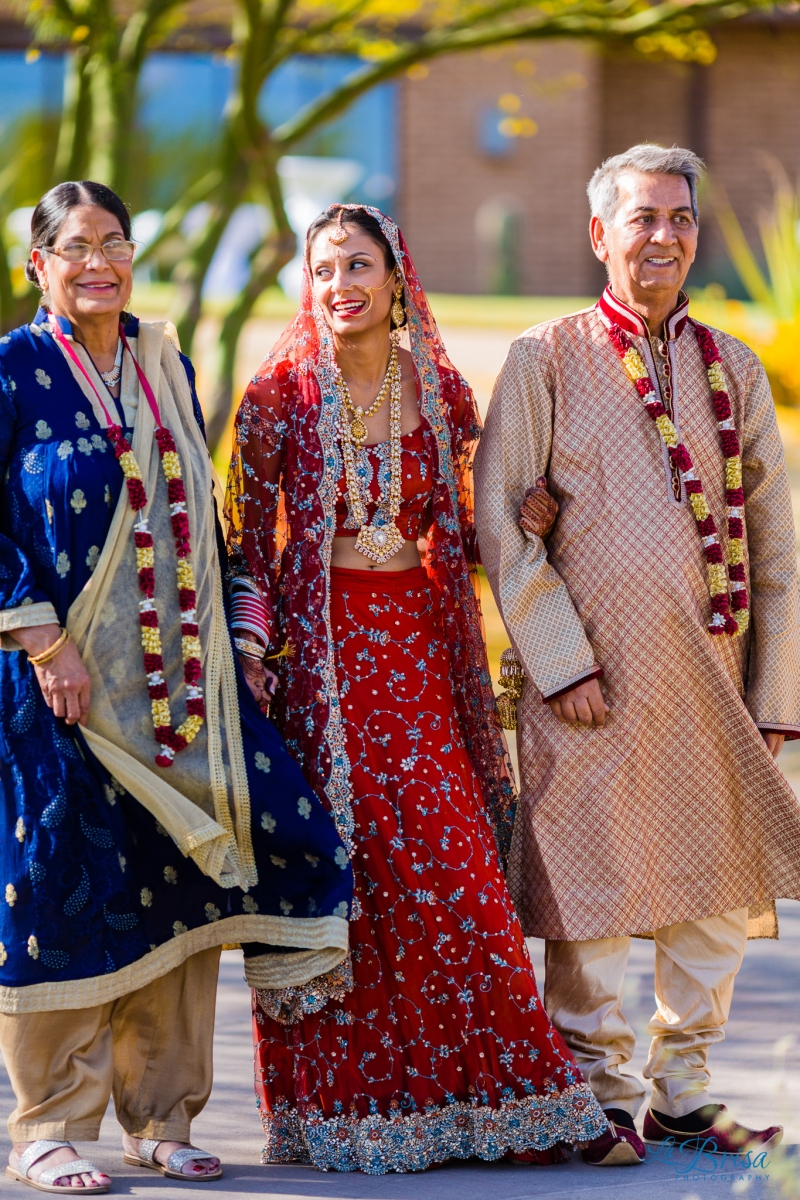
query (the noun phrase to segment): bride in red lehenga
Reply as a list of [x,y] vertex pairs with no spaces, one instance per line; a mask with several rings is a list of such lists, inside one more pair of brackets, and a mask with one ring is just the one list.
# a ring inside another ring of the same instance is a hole
[[[640,1161],[632,1146],[607,1121],[541,1005],[523,935],[505,886],[501,863],[510,843],[515,797],[489,676],[474,585],[476,556],[470,494],[471,460],[481,427],[470,388],[450,364],[402,236],[394,223],[372,207],[333,206],[309,228],[302,308],[249,386],[238,413],[228,493],[233,621],[250,686],[264,702],[275,689],[271,713],[316,791],[326,800],[354,864],[356,894],[347,965],[306,987],[253,993],[256,1089],[266,1140],[264,1162],[308,1161],[320,1168],[378,1173],[421,1169],[450,1158],[501,1158],[544,1163],[564,1160],[569,1144],[593,1142],[583,1156],[594,1162]],[[426,537],[423,563],[416,544]]]

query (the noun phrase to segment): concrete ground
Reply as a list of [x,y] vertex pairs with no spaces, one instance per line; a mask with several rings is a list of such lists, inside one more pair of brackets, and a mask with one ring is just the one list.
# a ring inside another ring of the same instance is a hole
[[[726,1040],[711,1051],[714,1098],[727,1104],[739,1119],[755,1127],[781,1122],[785,1127],[785,1148],[773,1153],[763,1168],[744,1170],[743,1165],[679,1153],[666,1161],[654,1153],[642,1168],[597,1169],[584,1166],[578,1155],[562,1167],[536,1168],[470,1161],[423,1174],[380,1177],[320,1173],[306,1166],[264,1167],[260,1165],[261,1134],[253,1094],[248,990],[242,980],[241,956],[236,951],[223,954],[215,1045],[215,1085],[209,1104],[194,1125],[195,1143],[222,1156],[226,1176],[216,1184],[168,1183],[157,1174],[122,1165],[120,1130],[110,1109],[96,1146],[83,1143],[78,1148],[114,1177],[113,1193],[156,1200],[169,1196],[210,1194],[220,1199],[251,1194],[284,1200],[521,1200],[542,1195],[557,1200],[692,1200],[743,1195],[759,1198],[800,1197],[800,1035],[796,1011],[800,976],[800,904],[780,901],[781,940],[750,943],[737,983]],[[455,327],[442,329],[451,357],[474,387],[482,412],[488,403],[493,379],[517,330],[477,330]],[[653,1010],[653,948],[649,942],[633,940],[626,986],[626,1010],[639,1040],[631,1070],[640,1072],[646,1059],[646,1027]],[[252,321],[244,337],[240,373],[245,380],[255,369],[282,326]],[[782,422],[798,522],[800,527],[800,421]],[[800,742],[785,749],[779,763],[800,795]],[[0,1119],[14,1107],[10,1086],[0,1063]],[[21,1186],[0,1175],[0,1197],[25,1195]],[[538,980],[543,980],[541,943],[530,942]],[[4,1126],[0,1127],[0,1160],[4,1161],[9,1145]]]
[[[210,1193],[219,1199],[250,1194],[293,1200],[509,1200],[543,1196],[558,1200],[574,1200],[585,1195],[595,1200],[690,1200],[743,1195],[758,1197],[800,1196],[800,1168],[795,1158],[800,1137],[800,1041],[797,1022],[798,966],[800,962],[800,904],[780,902],[781,941],[750,942],[737,985],[725,1042],[712,1050],[714,1097],[727,1103],[739,1119],[756,1127],[778,1122],[785,1125],[787,1150],[772,1154],[765,1170],[731,1170],[732,1165],[679,1153],[662,1162],[655,1153],[642,1168],[597,1169],[585,1166],[577,1155],[563,1167],[535,1168],[470,1161],[419,1175],[377,1177],[321,1173],[303,1166],[260,1166],[261,1130],[254,1103],[248,991],[243,981],[239,952],[225,952],[221,973],[215,1046],[215,1086],[207,1108],[194,1124],[195,1143],[221,1156],[225,1170],[224,1180],[206,1185],[169,1183],[154,1173],[122,1165],[120,1130],[110,1109],[104,1122],[98,1146],[82,1143],[78,1148],[114,1177],[114,1194],[161,1200],[169,1195]],[[639,1041],[632,1069],[640,1073],[646,1056],[646,1024],[653,1011],[653,950],[649,942],[633,941],[625,1004]],[[14,1106],[6,1075],[0,1068],[0,1113],[4,1118]],[[0,1176],[0,1196],[22,1195],[22,1186]],[[542,980],[541,943],[531,941],[538,980]],[[0,1154],[5,1158],[9,1143],[2,1127]],[[800,779],[800,752],[796,756]]]

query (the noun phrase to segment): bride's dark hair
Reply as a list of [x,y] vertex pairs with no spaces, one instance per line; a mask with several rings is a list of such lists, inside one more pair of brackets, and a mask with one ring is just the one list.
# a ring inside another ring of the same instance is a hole
[[396,265],[393,251],[378,222],[371,214],[361,207],[351,207],[340,204],[333,204],[316,218],[307,229],[307,245],[309,250],[316,236],[324,229],[334,225],[342,225],[355,227],[373,239],[383,250],[387,268],[392,268]]

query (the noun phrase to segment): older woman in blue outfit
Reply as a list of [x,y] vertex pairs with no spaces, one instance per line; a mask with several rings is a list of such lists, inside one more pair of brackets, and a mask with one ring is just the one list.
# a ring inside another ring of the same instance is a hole
[[220,1160],[190,1145],[190,1122],[209,1098],[217,969],[222,943],[244,945],[247,979],[281,1005],[314,1002],[314,978],[336,971],[345,958],[352,876],[332,823],[261,710],[266,698],[236,663],[223,597],[210,468],[190,362],[179,354],[171,327],[140,323],[124,311],[131,292],[133,251],[128,214],[120,199],[98,183],[65,183],[46,194],[33,215],[30,273],[45,293],[34,322],[0,339],[0,820],[0,1044],[16,1096],[8,1174],[43,1191],[108,1190],[111,1180],[73,1150],[72,1140],[96,1140],[110,1093],[114,1096],[126,1160],[180,1180],[219,1178]]

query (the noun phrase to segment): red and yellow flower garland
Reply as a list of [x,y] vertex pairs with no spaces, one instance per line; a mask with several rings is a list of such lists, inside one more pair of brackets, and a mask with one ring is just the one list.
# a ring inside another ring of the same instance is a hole
[[745,632],[750,621],[745,573],[743,537],[744,500],[741,454],[719,352],[709,329],[692,321],[711,389],[725,463],[726,503],[728,542],[727,573],[725,567],[717,528],[690,456],[658,395],[643,358],[624,331],[617,324],[610,327],[609,334],[628,375],[634,383],[667,448],[672,465],[678,470],[692,509],[703,545],[707,567],[712,616],[708,629],[711,634],[737,636]]
[[[197,685],[202,673],[199,629],[196,620],[196,584],[190,559],[191,547],[185,494],[180,461],[172,434],[162,425],[155,432],[162,468],[167,484],[172,528],[177,558],[177,576],[181,622],[183,671],[187,692],[187,717],[177,730],[173,726],[169,702],[168,686],[163,674],[164,667],[157,609],[154,602],[155,584],[155,555],[153,538],[147,527],[147,521],[142,515],[133,529],[139,587],[145,598],[139,603],[141,635],[156,740],[162,745],[155,761],[159,767],[170,767],[176,755],[194,740],[205,719],[205,707],[202,691]],[[124,474],[131,508],[140,514],[147,503],[141,471],[127,439],[118,425],[109,425],[107,433]]]
[[[134,540],[139,587],[145,598],[139,602],[141,636],[155,735],[162,751],[154,758],[157,765],[165,768],[171,766],[175,756],[193,741],[205,721],[205,704],[199,683],[202,673],[202,652],[196,616],[196,584],[189,557],[191,553],[190,532],[180,460],[172,433],[162,425],[155,395],[130,347],[120,323],[119,336],[132,361],[156,423],[155,437],[167,486],[172,528],[177,559],[177,575],[181,621],[183,671],[187,692],[187,718],[176,731],[173,727],[163,661],[158,614],[154,601],[155,585],[155,558],[154,543],[143,515],[134,527]],[[55,319],[50,326],[55,339],[92,388],[107,421],[106,434],[113,447],[127,484],[129,503],[134,513],[142,513],[148,502],[139,465],[121,427],[113,422],[104,400],[80,359]]]

